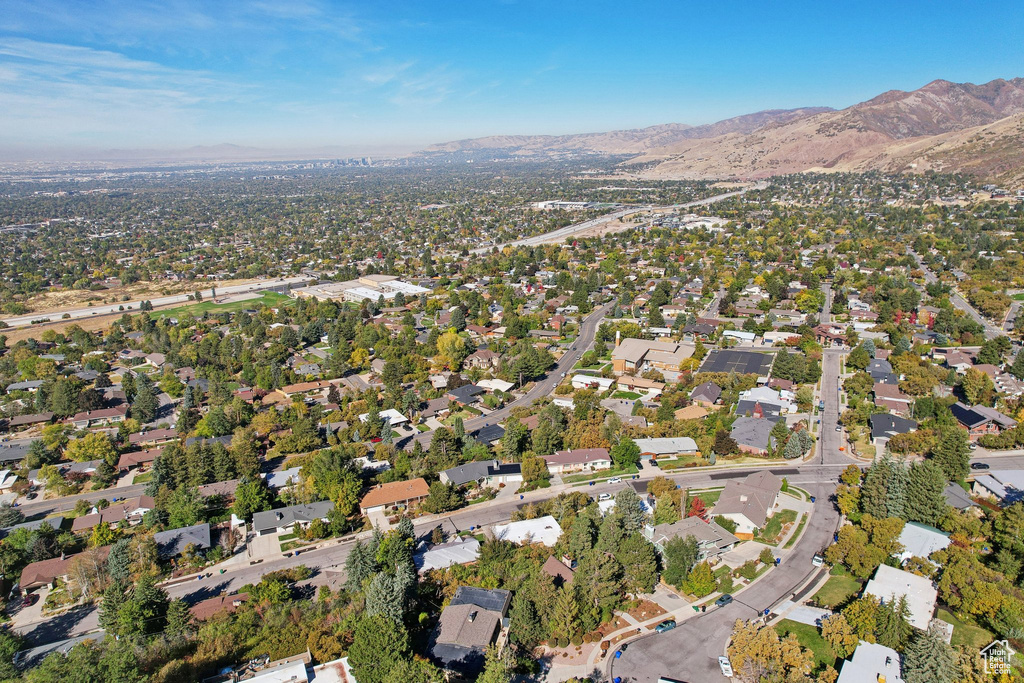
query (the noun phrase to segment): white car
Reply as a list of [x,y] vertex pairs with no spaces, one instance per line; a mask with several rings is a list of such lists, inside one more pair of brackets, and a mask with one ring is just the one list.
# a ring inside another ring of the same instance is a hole
[[606,482],[609,484],[617,484],[621,483],[621,478],[617,477],[613,477]]
[[733,669],[730,660],[725,656],[719,656],[718,660],[721,671],[723,675],[728,678],[732,678],[734,674],[733,673]]
[[598,497],[598,501],[603,501],[610,500],[612,497],[610,493],[601,493]]

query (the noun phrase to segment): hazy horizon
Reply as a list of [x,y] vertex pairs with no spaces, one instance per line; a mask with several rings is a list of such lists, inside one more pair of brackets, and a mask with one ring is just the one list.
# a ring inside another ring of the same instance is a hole
[[894,17],[891,4],[825,7],[794,2],[741,9],[669,4],[629,8],[513,1],[466,9],[398,2],[382,6],[300,0],[283,4],[256,2],[227,7],[187,1],[156,3],[103,0],[83,6],[43,0],[6,3],[0,21],[0,157],[92,158],[112,150],[158,152],[171,156],[198,146],[234,145],[285,154],[349,148],[351,155],[400,154],[440,142],[492,135],[558,135],[638,128],[667,123],[704,124],[767,109],[825,106],[841,109],[891,89],[914,90],[937,78],[978,83],[1021,75],[1024,17],[1012,12],[985,12],[955,3],[920,3],[920,13],[905,7]]

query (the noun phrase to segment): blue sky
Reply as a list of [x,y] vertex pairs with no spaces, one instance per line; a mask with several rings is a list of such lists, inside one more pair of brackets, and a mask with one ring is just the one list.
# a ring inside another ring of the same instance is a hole
[[274,2],[106,0],[0,0],[0,148],[182,147],[225,142],[266,147],[417,145],[489,134],[572,133],[678,122],[700,124],[763,109],[818,105],[845,107],[889,89],[915,89],[934,79],[981,82],[1024,75],[1024,15],[1019,6],[936,1],[928,2],[607,2],[367,1],[354,3],[301,0]]

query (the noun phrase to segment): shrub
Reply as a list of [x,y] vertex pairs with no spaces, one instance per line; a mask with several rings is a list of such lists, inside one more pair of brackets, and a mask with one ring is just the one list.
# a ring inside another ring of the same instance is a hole
[[742,565],[738,570],[738,574],[749,581],[755,579],[757,572],[757,564],[754,560],[749,560]]

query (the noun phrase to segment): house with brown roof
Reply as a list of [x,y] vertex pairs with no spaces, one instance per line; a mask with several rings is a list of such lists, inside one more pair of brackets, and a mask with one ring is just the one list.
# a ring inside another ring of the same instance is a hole
[[500,355],[488,349],[479,349],[467,357],[465,363],[466,367],[471,368],[477,368],[483,370],[490,370],[496,368],[500,362]]
[[94,425],[103,424],[114,424],[123,422],[126,417],[127,411],[127,406],[119,406],[111,408],[88,411],[84,411],[76,414],[68,420],[78,429],[85,429]]
[[243,592],[230,595],[223,595],[210,598],[196,603],[190,607],[190,611],[193,617],[198,621],[204,621],[217,614],[223,611],[234,612],[243,604],[248,601],[249,597],[248,593]]
[[505,590],[459,586],[450,603],[444,608],[431,639],[430,656],[442,668],[458,676],[474,679],[484,665],[484,657],[487,647],[499,639],[503,631],[502,623],[511,602],[511,591]]
[[129,470],[135,467],[151,464],[162,452],[162,447],[143,450],[126,453],[121,455],[118,462],[118,470]]
[[586,469],[595,470],[610,469],[612,464],[608,449],[604,448],[589,448],[587,449],[563,450],[550,455],[542,456],[548,466],[550,472],[556,474]]
[[112,526],[118,524],[123,520],[132,525],[138,524],[142,519],[145,513],[155,508],[155,500],[149,496],[139,496],[94,512],[74,519],[72,523],[72,533],[79,533],[89,532],[96,526],[104,522]]
[[573,580],[575,572],[568,564],[558,559],[554,556],[550,556],[545,562],[541,569],[542,572],[552,577],[557,587],[571,584]]
[[701,419],[709,415],[709,411],[705,407],[694,404],[676,410],[674,414],[675,420],[682,420]]
[[151,446],[166,443],[177,439],[178,435],[177,430],[173,428],[167,429],[159,429],[151,430],[130,434],[128,438],[129,444],[135,446]]
[[875,383],[873,389],[875,397],[875,406],[884,407],[890,411],[901,415],[905,415],[909,414],[912,401],[911,397],[903,393],[897,386],[883,383]]
[[219,496],[226,500],[233,500],[235,493],[240,482],[237,478],[232,480],[224,481],[202,485],[197,488],[198,495],[204,498],[215,496]]
[[[20,576],[19,585],[22,591],[29,591],[44,586],[53,586],[58,579],[67,579],[72,562],[82,554],[68,556],[62,555],[58,557],[31,563],[25,566]],[[96,549],[95,557],[100,561],[105,560],[110,550],[110,546],[104,546]]]
[[331,385],[329,381],[322,380],[303,382],[282,387],[276,390],[275,393],[279,394],[288,400],[294,396],[308,394],[314,392],[318,392],[322,393],[327,391]]
[[54,416],[53,412],[41,412],[43,413],[26,414],[15,416],[9,419],[8,427],[12,429],[19,427],[24,427],[51,422]]
[[402,505],[412,508],[426,498],[429,493],[429,487],[424,479],[420,477],[412,480],[391,482],[378,485],[365,494],[360,503],[361,513],[365,515],[375,512],[382,512],[388,507]]
[[712,510],[713,516],[722,516],[734,522],[738,525],[734,534],[738,539],[751,540],[756,530],[763,528],[766,522],[774,513],[781,491],[782,479],[768,471],[763,470],[751,474],[742,480],[729,480]]

